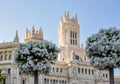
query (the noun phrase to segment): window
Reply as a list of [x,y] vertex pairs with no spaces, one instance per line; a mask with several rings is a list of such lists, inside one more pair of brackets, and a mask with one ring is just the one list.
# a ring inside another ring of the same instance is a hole
[[60,68],[60,72],[62,72],[62,68]]
[[3,60],[3,56],[1,56],[0,58],[1,62]]
[[46,82],[49,83],[49,79],[47,79]]
[[85,74],[87,74],[87,69],[85,69]]
[[58,80],[56,80],[56,84],[58,84]]
[[75,37],[77,40],[77,32],[75,32]]
[[62,80],[62,84],[64,84],[64,80]]
[[59,84],[61,84],[61,80],[59,80]]
[[22,81],[22,84],[26,84],[26,80],[24,78]]
[[56,72],[58,72],[58,68],[56,68]]
[[74,58],[74,60],[79,60],[79,56],[77,55],[75,55]]
[[46,79],[44,79],[44,83],[46,83]]
[[55,80],[53,80],[53,84],[55,84]]
[[106,74],[106,78],[108,78],[108,74]]
[[66,84],[66,80],[65,83]]
[[7,55],[5,55],[5,60],[7,60]]
[[94,70],[92,70],[92,76],[94,74]]
[[75,35],[73,30],[73,32],[73,39],[74,37]]
[[74,29],[75,27],[74,23],[73,25],[72,25]]
[[77,45],[77,31],[70,31],[70,44],[75,45]]
[[82,67],[82,75],[84,73],[84,69]]
[[103,78],[105,76],[103,72]]
[[50,81],[51,83],[52,84],[52,78]]
[[72,44],[72,39],[70,39],[70,44]]
[[73,41],[73,46],[74,44],[74,39]]
[[78,73],[80,73],[80,68],[78,68]]
[[11,55],[9,55],[9,60],[11,60]]
[[90,68],[89,70],[89,75],[90,73]]
[[11,73],[11,69],[9,67],[8,72],[9,75]]

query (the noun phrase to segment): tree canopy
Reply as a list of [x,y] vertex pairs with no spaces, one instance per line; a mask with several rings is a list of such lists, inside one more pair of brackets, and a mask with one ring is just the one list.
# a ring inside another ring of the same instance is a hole
[[104,69],[108,69],[110,67],[115,67],[115,68],[120,66],[120,29],[112,28],[112,27],[108,29],[100,29],[98,33],[94,34],[87,39],[86,44],[86,52],[88,59],[89,57],[90,64],[94,66],[96,68],[100,69],[100,70]]
[[34,74],[35,71],[39,71],[37,72],[46,74],[50,72],[51,67],[51,63],[55,63],[53,62],[56,61],[58,56],[59,49],[54,43],[44,40],[40,41],[30,41],[26,43],[23,43],[19,44],[15,51],[14,50],[15,62],[18,64],[19,68],[19,72],[22,74],[32,74],[30,75]]

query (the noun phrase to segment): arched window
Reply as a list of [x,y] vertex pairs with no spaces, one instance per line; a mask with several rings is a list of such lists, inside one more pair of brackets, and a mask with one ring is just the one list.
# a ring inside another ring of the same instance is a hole
[[58,72],[58,68],[56,68],[56,72]]
[[3,54],[0,58],[0,61],[4,60],[3,59]]
[[75,37],[77,40],[77,32],[75,32]]
[[60,72],[62,73],[62,68],[60,68]]
[[74,58],[74,60],[79,60],[79,56],[77,55],[75,55]]
[[75,35],[75,34],[73,30],[73,39]]
[[11,55],[9,55],[9,60],[11,60]]
[[5,55],[5,60],[7,60],[7,55]]
[[82,58],[80,56],[76,55],[75,55],[73,59],[75,60],[82,61]]

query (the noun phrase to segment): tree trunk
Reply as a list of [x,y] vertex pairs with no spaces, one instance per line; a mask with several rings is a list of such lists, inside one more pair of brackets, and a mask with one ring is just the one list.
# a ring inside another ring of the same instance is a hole
[[3,84],[6,84],[6,81],[4,77],[3,82]]
[[35,71],[34,74],[34,84],[38,84],[38,71]]
[[109,81],[110,79],[110,84],[114,84],[114,68],[112,67],[109,68],[109,74],[110,76]]

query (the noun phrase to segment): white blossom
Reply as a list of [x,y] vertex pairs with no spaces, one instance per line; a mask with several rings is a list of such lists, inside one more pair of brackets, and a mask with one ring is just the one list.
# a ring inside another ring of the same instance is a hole
[[115,28],[111,28],[107,29],[101,29],[98,33],[94,34],[90,37],[87,39],[86,44],[86,51],[87,55],[86,53],[87,56],[90,60],[90,64],[91,64],[95,67],[99,69],[106,69],[110,67],[111,66],[115,67],[119,67],[120,65],[120,30]]
[[44,41],[31,41],[27,43],[25,43],[18,45],[17,49],[15,49],[14,54],[15,58],[15,62],[18,63],[20,73],[23,74],[23,73],[27,74],[31,74],[32,75],[35,70],[36,72],[36,70],[40,73],[46,73],[46,74],[50,72],[51,66],[51,62],[56,61],[57,59],[58,54],[59,50],[59,49],[56,45],[51,42],[43,40]]

